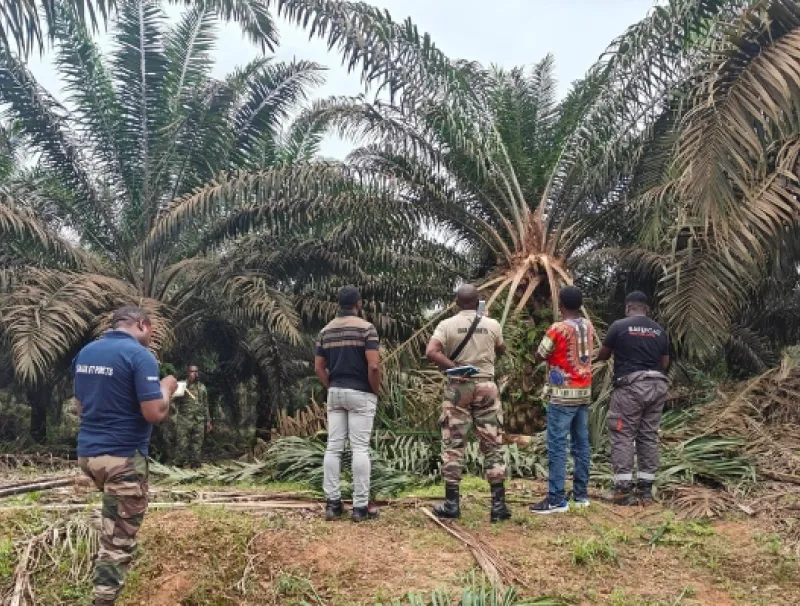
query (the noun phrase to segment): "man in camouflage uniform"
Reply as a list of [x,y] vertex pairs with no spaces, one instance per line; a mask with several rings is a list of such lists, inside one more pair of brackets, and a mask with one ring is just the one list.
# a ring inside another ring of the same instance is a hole
[[199,370],[196,365],[188,366],[186,391],[184,396],[175,399],[176,412],[175,417],[176,444],[174,455],[175,464],[179,466],[199,467],[201,462],[201,455],[205,432],[212,430],[207,391],[205,385],[199,381]]
[[129,565],[135,552],[136,536],[148,506],[148,475],[147,460],[152,424],[162,422],[168,414],[169,401],[177,386],[175,378],[170,376],[159,381],[158,363],[147,347],[151,341],[152,325],[146,313],[135,307],[124,307],[113,314],[110,330],[100,339],[84,347],[74,361],[74,388],[80,422],[77,452],[80,467],[103,493],[99,552],[96,559],[93,581],[95,606],[113,606],[122,590]]
[[[512,517],[506,505],[504,488],[505,470],[501,449],[503,436],[502,409],[497,386],[494,382],[494,364],[496,355],[505,352],[501,325],[489,317],[476,318],[480,295],[474,286],[467,284],[459,288],[456,301],[460,311],[457,315],[438,324],[425,352],[429,360],[443,370],[462,365],[473,365],[480,372],[469,378],[450,378],[444,394],[443,409],[440,421],[443,445],[442,458],[442,472],[446,485],[445,502],[433,508],[438,517],[454,519],[460,517],[459,486],[462,474],[462,459],[470,425],[474,423],[481,450],[485,458],[487,480],[491,484],[492,502],[490,517],[492,523]],[[467,340],[471,325],[477,320],[474,331]],[[454,355],[464,341],[462,351]]]

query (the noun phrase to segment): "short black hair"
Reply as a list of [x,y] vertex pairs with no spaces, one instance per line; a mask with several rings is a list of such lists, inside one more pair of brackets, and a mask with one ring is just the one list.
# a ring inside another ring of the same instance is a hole
[[352,308],[362,299],[359,290],[353,286],[345,286],[339,291],[338,298],[339,305],[343,308]]
[[121,323],[130,324],[137,322],[141,320],[146,324],[151,325],[151,321],[147,313],[139,307],[135,306],[124,306],[113,313],[111,321],[111,325],[114,329]]
[[649,306],[648,298],[644,292],[636,290],[638,291],[633,291],[626,296],[625,300],[625,304],[628,305],[632,304],[636,305]]
[[569,286],[562,289],[559,294],[559,302],[566,310],[573,311],[579,311],[583,304],[583,299],[581,290],[577,287],[573,286]]

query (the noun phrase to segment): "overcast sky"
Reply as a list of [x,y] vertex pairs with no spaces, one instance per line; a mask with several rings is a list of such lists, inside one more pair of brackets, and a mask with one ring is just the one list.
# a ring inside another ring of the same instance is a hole
[[[653,4],[653,0],[371,0],[371,4],[387,9],[397,21],[410,16],[422,32],[430,32],[434,42],[449,56],[508,67],[533,64],[550,52],[555,58],[560,94],[564,95],[572,82],[580,78],[597,59],[611,41],[630,25],[644,17]],[[356,75],[348,74],[337,54],[329,51],[321,40],[310,40],[301,29],[280,22],[281,42],[275,54],[277,60],[306,59],[328,66],[327,82],[316,92],[318,97],[359,94],[362,88]],[[215,75],[222,76],[257,56],[257,49],[242,39],[241,33],[235,25],[223,25],[220,31],[216,54]],[[33,60],[31,67],[41,84],[60,99],[64,99],[55,70],[47,58]],[[342,157],[351,146],[332,138],[323,145],[323,154]]]

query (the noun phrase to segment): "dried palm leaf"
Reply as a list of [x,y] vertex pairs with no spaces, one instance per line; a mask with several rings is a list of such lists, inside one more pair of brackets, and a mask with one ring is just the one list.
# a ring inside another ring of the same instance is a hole
[[723,490],[694,485],[690,486],[679,485],[668,488],[666,496],[670,508],[676,511],[681,518],[718,518],[735,508],[735,499],[731,494]]

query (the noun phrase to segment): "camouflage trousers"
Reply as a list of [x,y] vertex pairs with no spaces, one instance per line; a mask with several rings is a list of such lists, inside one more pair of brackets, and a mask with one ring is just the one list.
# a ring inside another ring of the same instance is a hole
[[175,427],[175,446],[173,451],[174,461],[175,465],[182,466],[188,465],[195,467],[200,466],[202,448],[205,435],[205,420],[177,417]]
[[132,457],[104,456],[79,458],[78,462],[84,473],[89,476],[103,493],[100,539],[100,548],[96,559],[93,579],[95,604],[110,605],[114,604],[124,585],[126,574],[136,549],[136,536],[148,506],[148,459],[138,452]]
[[498,389],[494,382],[466,380],[468,381],[450,381],[444,393],[443,409],[440,421],[443,445],[442,456],[442,474],[446,483],[459,483],[462,476],[464,450],[470,426],[474,423],[481,451],[484,455],[487,480],[491,483],[499,483],[505,479],[505,467],[501,449],[503,436],[502,413],[502,405],[498,397]]

